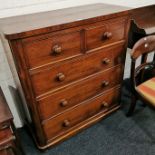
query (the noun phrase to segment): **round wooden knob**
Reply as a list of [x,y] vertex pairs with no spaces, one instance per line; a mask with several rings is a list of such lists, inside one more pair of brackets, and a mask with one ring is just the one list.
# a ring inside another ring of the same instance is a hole
[[104,87],[109,85],[109,82],[107,81],[102,81],[102,86]]
[[106,32],[103,34],[103,38],[106,39],[110,39],[112,37],[112,33],[110,32]]
[[53,53],[55,54],[59,54],[63,51],[62,50],[61,46],[57,45],[56,45],[54,46],[53,47]]
[[68,120],[64,120],[63,123],[64,128],[65,127],[69,127],[70,126],[70,122]]
[[110,105],[108,103],[103,101],[102,104],[102,106],[107,107]]
[[110,63],[110,59],[106,58],[105,57],[102,61],[103,64],[109,64]]
[[62,99],[60,103],[61,107],[66,107],[68,105],[68,101],[64,99],[63,100]]
[[62,73],[58,73],[57,76],[58,81],[64,81],[65,79],[65,75]]
[[0,130],[5,130],[3,129],[9,128],[9,125],[4,125],[0,127]]

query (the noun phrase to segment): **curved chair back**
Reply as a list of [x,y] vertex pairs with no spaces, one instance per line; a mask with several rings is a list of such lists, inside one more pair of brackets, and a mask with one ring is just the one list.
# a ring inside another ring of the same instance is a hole
[[132,59],[136,59],[140,56],[144,54],[150,53],[151,52],[155,50],[155,35],[150,35],[152,36],[145,37],[139,40],[134,46],[131,53],[131,57]]
[[[146,37],[145,37],[139,40],[134,46],[131,52],[131,57],[132,61],[131,68],[131,81],[134,88],[139,84],[142,82],[143,82],[145,72],[143,71],[148,68],[149,69],[154,69],[155,67],[155,53],[154,56],[153,60],[154,61],[146,63],[148,54],[154,51],[155,51],[155,35],[151,35]],[[142,56],[141,63],[137,68],[135,68],[136,64],[136,60],[141,56]]]

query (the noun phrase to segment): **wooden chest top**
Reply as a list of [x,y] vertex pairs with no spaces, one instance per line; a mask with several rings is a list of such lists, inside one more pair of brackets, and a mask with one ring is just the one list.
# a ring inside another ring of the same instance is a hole
[[129,8],[120,6],[104,4],[102,3],[97,3],[99,4],[87,5],[63,9],[41,13],[37,13],[29,15],[25,15],[13,17],[5,18],[0,20],[0,29],[6,36],[9,40],[26,37],[40,34],[47,33],[58,30],[78,26],[82,24],[88,24],[103,20],[114,17],[125,15],[128,13]]

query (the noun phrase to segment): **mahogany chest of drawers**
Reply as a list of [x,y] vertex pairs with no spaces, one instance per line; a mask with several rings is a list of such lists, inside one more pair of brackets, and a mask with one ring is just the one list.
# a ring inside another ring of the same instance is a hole
[[17,70],[27,103],[28,108],[31,116],[32,122],[30,122],[39,148],[44,149],[57,143],[64,140],[103,118],[120,107],[120,92],[123,75],[125,58],[129,25],[129,14],[126,8],[117,6],[101,4],[94,4],[96,5],[91,5],[72,8],[26,16],[18,17],[4,20],[3,23],[11,24],[13,25],[3,28],[5,35],[9,42],[14,57]]

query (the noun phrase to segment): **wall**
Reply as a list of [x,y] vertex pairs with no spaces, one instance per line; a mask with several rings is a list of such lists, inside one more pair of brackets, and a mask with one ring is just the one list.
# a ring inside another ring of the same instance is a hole
[[[12,73],[8,64],[8,61],[6,57],[6,52],[9,52],[7,51],[4,52],[4,50],[1,40],[0,42],[0,85],[6,98],[7,102],[9,105],[11,112],[13,113],[15,125],[19,127],[23,126],[22,125],[21,118],[20,120],[19,114],[17,108],[14,108],[17,106],[15,106],[16,104],[8,86],[12,86],[15,87],[15,85]],[[10,58],[11,60],[11,57]]]
[[154,0],[118,0],[120,1],[114,0],[4,0],[0,0],[0,18],[5,17],[17,15],[26,14],[31,13],[57,9],[68,7],[80,5],[94,3],[98,3],[98,2],[102,3],[106,3],[120,5],[131,7],[136,7],[148,5],[153,4],[155,3]]
[[4,5],[3,6],[3,0],[0,0],[0,4],[2,4],[0,7],[0,18],[10,16],[25,14],[39,12],[51,10],[54,10],[69,7],[81,5],[86,4],[96,3],[102,1],[100,0],[66,0],[25,0],[6,0]]
[[[0,0],[0,18],[8,17],[18,15],[27,14],[32,13],[58,9],[63,8],[80,5],[93,3],[102,2],[114,4],[121,5],[129,6],[130,7],[134,7],[152,4],[154,0],[140,0],[142,1],[136,0],[119,0],[119,4],[118,3],[118,1],[114,0],[64,0],[4,0]],[[1,41],[0,39],[0,86],[1,86],[6,98],[12,112],[14,116],[14,120],[15,124],[18,128],[22,126],[22,122],[20,116],[19,118],[20,115],[16,107],[17,107],[17,103],[12,96],[10,92],[10,90],[8,86],[10,85],[14,87],[16,86],[13,77],[16,78],[17,74],[13,75],[12,74],[9,67],[8,62],[12,64],[13,60],[10,51],[3,48],[4,47],[8,46],[7,43],[3,43],[3,46]],[[14,66],[11,65],[13,69],[14,71]],[[6,57],[7,54],[7,59]]]

